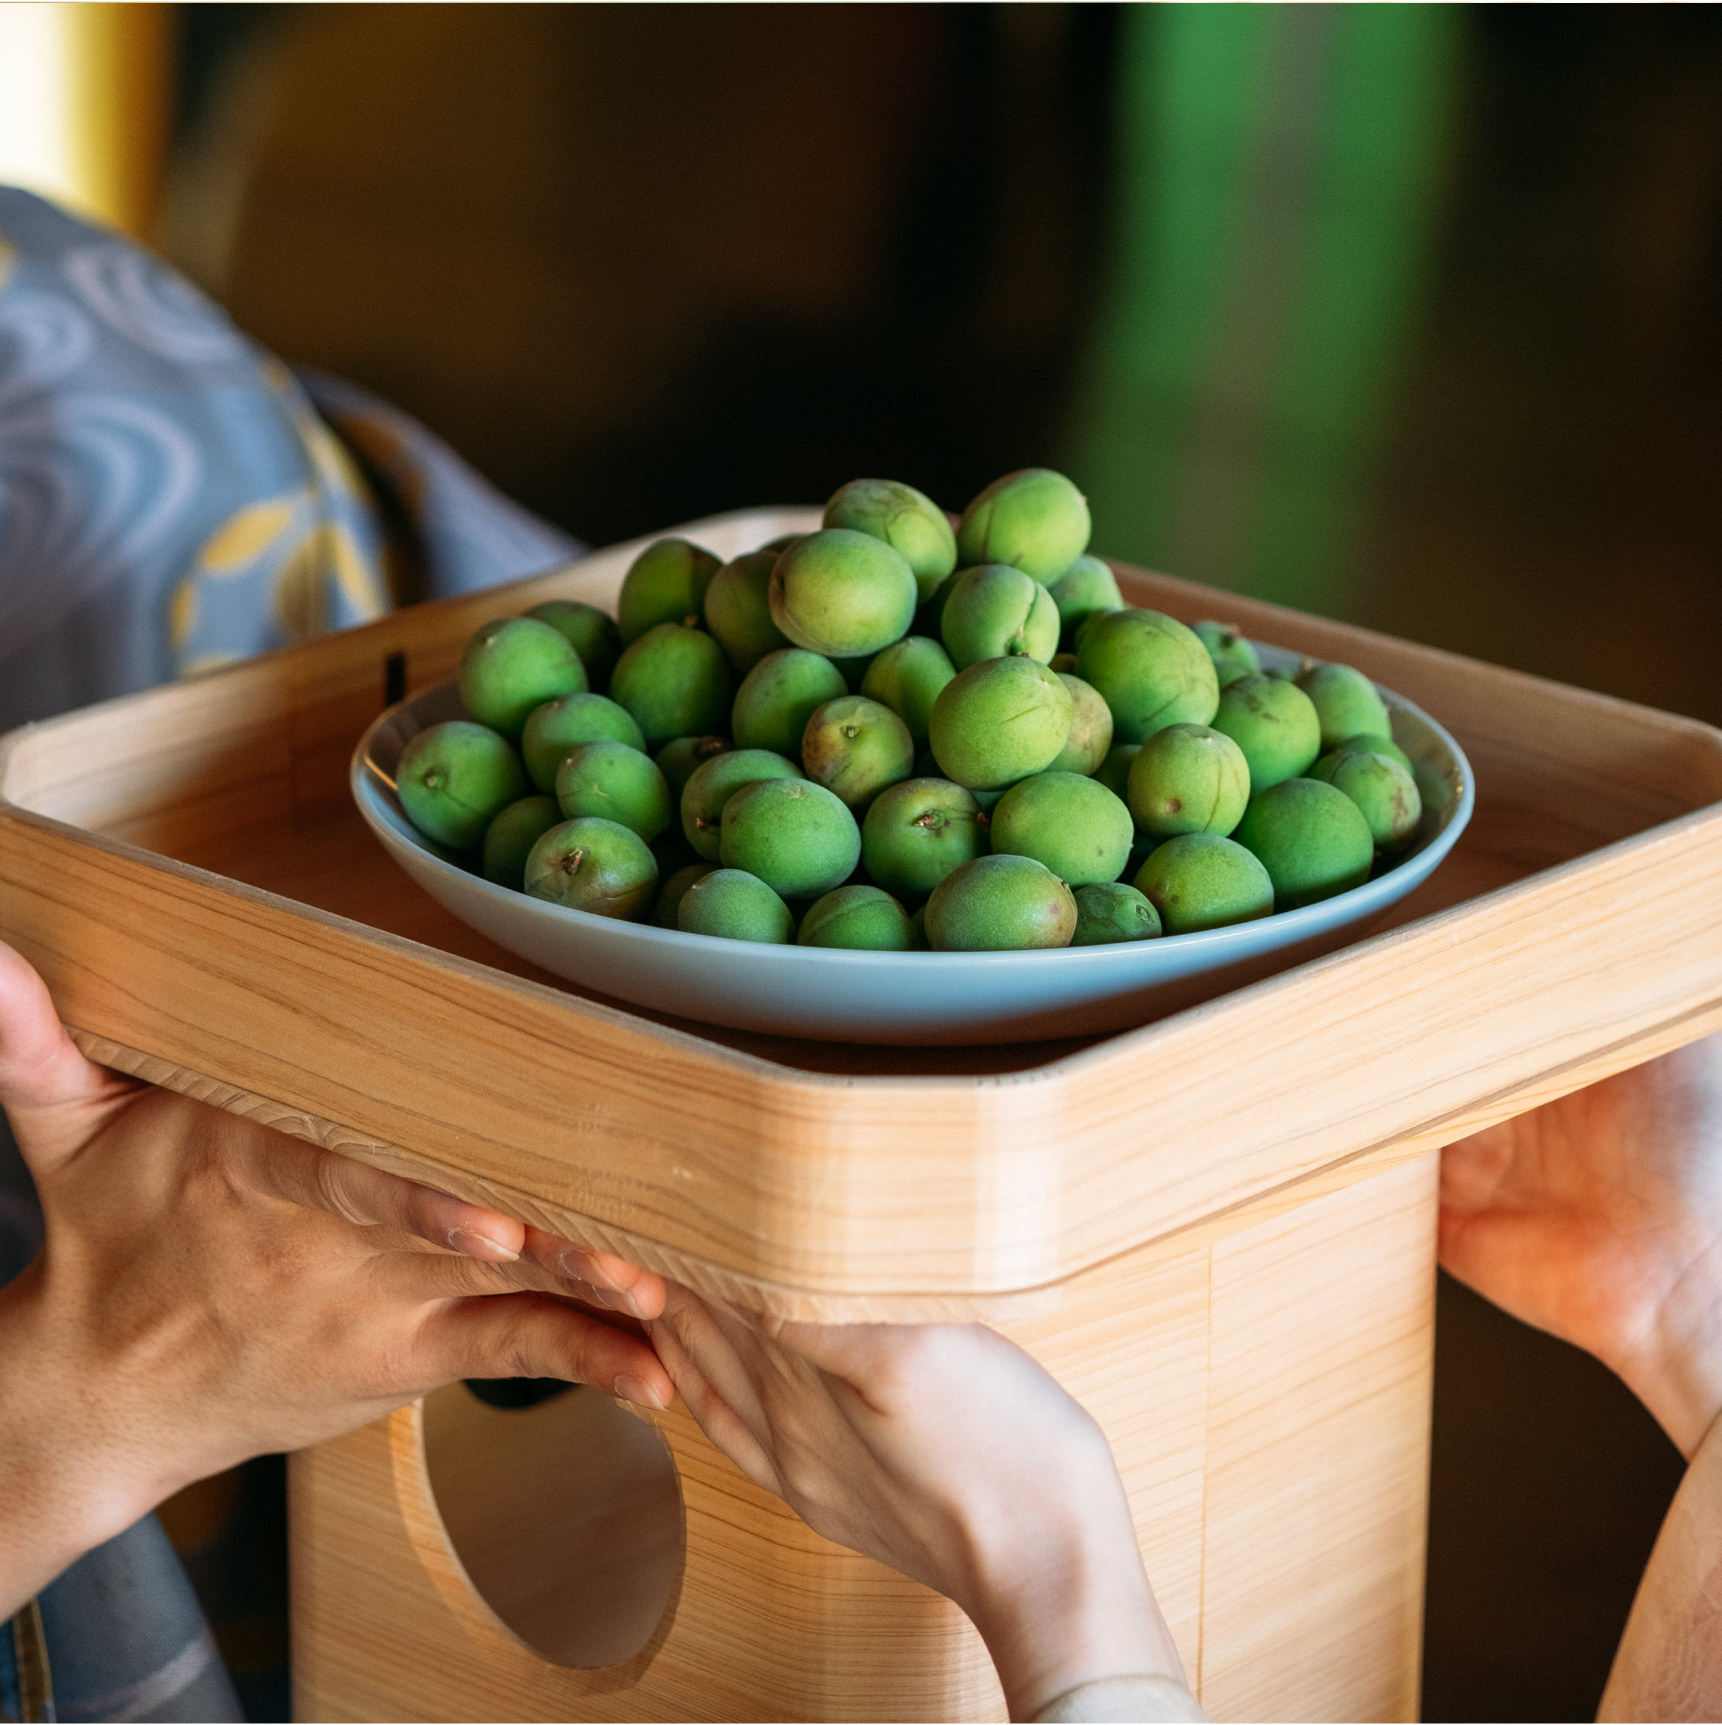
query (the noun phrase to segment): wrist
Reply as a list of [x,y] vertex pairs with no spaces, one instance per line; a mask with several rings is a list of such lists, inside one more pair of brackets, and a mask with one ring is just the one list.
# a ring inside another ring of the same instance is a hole
[[84,1554],[136,1521],[156,1501],[120,1462],[101,1419],[88,1417],[102,1393],[100,1383],[82,1375],[78,1364],[58,1342],[45,1299],[40,1259],[0,1292],[0,1482],[0,1621],[7,1617]]
[[998,1515],[976,1544],[975,1575],[969,1598],[958,1601],[975,1623],[994,1662],[1013,1719],[1030,1719],[1058,1696],[1083,1683],[1114,1676],[1160,1674],[1184,1682],[1182,1666],[1147,1579],[1123,1489],[1107,1453],[1104,1474],[1087,1485],[1071,1479],[1056,1505],[1036,1505],[1040,1515]]

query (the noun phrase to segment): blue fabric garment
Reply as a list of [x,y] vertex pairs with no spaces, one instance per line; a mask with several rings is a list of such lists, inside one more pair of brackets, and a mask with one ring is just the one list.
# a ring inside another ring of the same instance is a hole
[[[507,501],[423,428],[352,386],[320,376],[300,378],[235,328],[224,312],[149,253],[23,192],[0,187],[0,731],[377,617],[404,600],[468,592],[553,567],[579,551],[576,542]],[[39,1597],[60,1719],[229,1720],[244,1716],[181,1564],[154,1517],[82,1558]],[[0,1286],[16,1275],[40,1247],[40,1218],[26,1171],[0,1115]],[[0,1706],[17,1715],[12,1639],[0,1623]]]

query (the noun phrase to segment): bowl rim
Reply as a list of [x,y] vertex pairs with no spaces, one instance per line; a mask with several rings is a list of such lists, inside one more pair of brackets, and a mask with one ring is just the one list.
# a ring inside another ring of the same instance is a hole
[[[1445,859],[1470,821],[1475,805],[1475,775],[1467,756],[1449,731],[1417,704],[1370,679],[1392,712],[1402,711],[1429,730],[1447,754],[1451,770],[1437,769],[1458,791],[1436,832],[1387,871],[1339,894],[1294,909],[1218,928],[1143,940],[1054,948],[933,952],[929,949],[883,951],[756,942],[738,944],[781,955],[772,962],[887,967],[909,961],[964,959],[981,969],[1058,961],[1069,967],[1127,968],[1150,951],[1225,956],[1232,948],[1253,948],[1270,924],[1285,946],[1332,928],[1335,910],[1346,906],[1345,921],[1358,920],[1397,901],[1400,870],[1419,861],[1418,885]],[[623,932],[618,938],[647,940],[670,950],[731,951],[738,943],[631,919],[613,918],[535,898],[485,879],[416,831],[400,806],[392,779],[374,757],[375,740],[386,726],[422,702],[451,695],[456,687],[452,680],[420,690],[387,707],[371,721],[354,747],[349,764],[349,787],[362,817],[387,848],[408,847],[500,904],[518,907],[523,900],[537,913],[595,932],[604,924]],[[1303,655],[1265,643],[1252,643],[1284,662],[1301,662]],[[375,809],[373,802],[381,802],[399,820],[400,832]]]

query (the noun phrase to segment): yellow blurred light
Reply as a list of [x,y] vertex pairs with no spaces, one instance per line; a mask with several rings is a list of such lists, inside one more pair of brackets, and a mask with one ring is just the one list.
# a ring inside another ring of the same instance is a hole
[[168,7],[142,0],[130,5],[99,0],[0,0],[0,183],[20,185],[138,236],[147,229],[157,187],[168,99]]

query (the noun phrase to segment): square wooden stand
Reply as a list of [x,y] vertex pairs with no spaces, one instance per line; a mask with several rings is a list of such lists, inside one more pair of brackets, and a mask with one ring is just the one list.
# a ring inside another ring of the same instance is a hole
[[[1479,810],[1453,855],[1381,928],[1348,948],[1124,1035],[987,1050],[875,1050],[749,1037],[628,1011],[545,976],[456,923],[395,871],[349,807],[345,758],[388,687],[444,681],[473,626],[555,594],[609,600],[636,547],[621,547],[528,584],[419,609],[197,682],[105,705],[0,739],[0,930],[42,970],[75,1034],[96,1057],[773,1313],[828,1320],[986,1318],[1024,1342],[1099,1416],[1119,1457],[1153,1579],[1205,1704],[1217,1718],[1405,1718],[1416,1708],[1429,1410],[1436,1149],[1454,1138],[1702,1034],[1722,1022],[1722,736],[1704,726],[1141,572],[1119,571],[1129,600],[1360,667],[1445,722],[1476,767]],[[601,1420],[591,1391],[487,1423],[452,1390],[294,1461],[296,1710],[303,1719],[991,1718],[1002,1702],[977,1638],[947,1602],[816,1537],[714,1453],[679,1409],[648,1429]],[[668,1578],[667,1603],[627,1650],[582,1669],[558,1638]],[[758,511],[681,529],[726,556],[808,523],[806,512]],[[679,1511],[629,1484],[662,1440],[679,1480]]]

